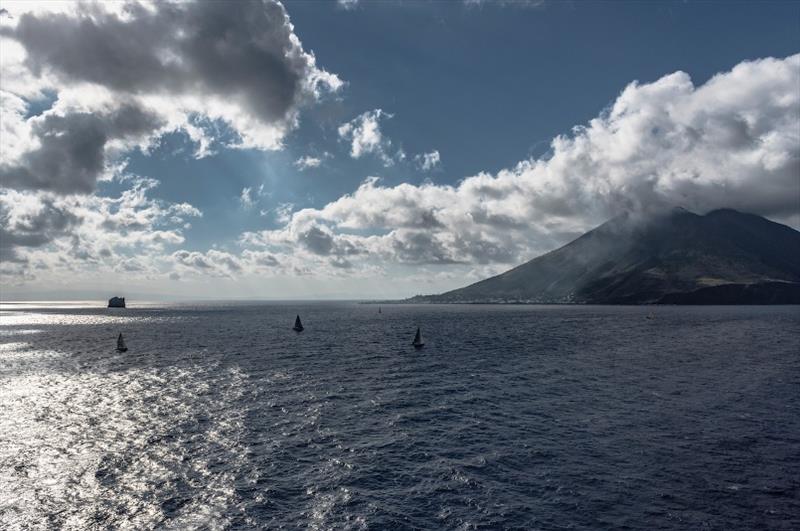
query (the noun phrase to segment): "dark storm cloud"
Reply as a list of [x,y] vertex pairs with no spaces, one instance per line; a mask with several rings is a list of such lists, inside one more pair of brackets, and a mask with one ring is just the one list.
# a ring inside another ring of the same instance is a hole
[[[304,51],[283,6],[277,2],[255,0],[228,2],[158,2],[147,6],[133,2],[126,3],[122,13],[107,12],[102,4],[78,4],[74,13],[23,13],[15,24],[0,27],[0,35],[16,40],[25,48],[27,69],[47,82],[58,82],[57,94],[71,89],[66,98],[59,97],[54,107],[39,117],[20,118],[20,124],[31,125],[29,150],[0,166],[3,187],[49,190],[61,193],[90,193],[112,154],[107,148],[130,149],[134,144],[147,145],[162,132],[184,128],[202,146],[219,139],[215,128],[201,125],[219,119],[231,127],[241,146],[269,149],[280,149],[282,136],[295,125],[298,107],[316,98],[324,87],[335,91],[342,83],[335,75],[316,68],[314,56]],[[83,91],[86,82],[103,88],[96,93],[114,103],[99,103],[94,95],[96,87]]]
[[8,204],[13,198],[3,195],[0,199],[0,261],[19,261],[24,260],[17,255],[16,248],[21,247],[34,248],[43,246],[50,242],[54,239],[65,234],[80,221],[74,214],[55,205],[52,200],[46,199],[28,209],[18,209],[13,216]]
[[17,40],[26,48],[28,65],[36,74],[48,70],[65,80],[96,83],[117,92],[130,94],[175,93],[209,94],[231,99],[266,123],[286,119],[294,107],[305,94],[304,83],[314,71],[313,59],[292,39],[292,27],[282,4],[264,1],[157,3],[151,9],[129,3],[125,17],[84,6],[78,17],[61,13],[38,15],[30,13],[23,14],[15,28],[3,28],[2,34]]
[[72,113],[64,115],[48,114],[34,124],[32,130],[41,143],[39,147],[24,154],[16,164],[0,163],[0,178],[4,186],[20,189],[50,190],[59,193],[88,193],[92,191],[105,166],[105,148],[111,140],[129,140],[157,129],[162,123],[157,115],[130,104],[105,114],[91,113]]

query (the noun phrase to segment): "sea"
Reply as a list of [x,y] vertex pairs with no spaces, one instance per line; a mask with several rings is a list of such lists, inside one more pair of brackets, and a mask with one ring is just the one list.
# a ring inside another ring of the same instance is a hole
[[[383,305],[334,302],[135,304],[125,309],[108,309],[97,303],[3,303],[0,309],[0,530],[189,529],[372,529],[376,530],[477,529],[800,530],[800,306],[650,307],[499,305]],[[418,351],[410,344],[419,326],[426,346]],[[118,333],[123,333],[129,351],[115,351]],[[295,316],[300,315],[306,330],[293,332]]]

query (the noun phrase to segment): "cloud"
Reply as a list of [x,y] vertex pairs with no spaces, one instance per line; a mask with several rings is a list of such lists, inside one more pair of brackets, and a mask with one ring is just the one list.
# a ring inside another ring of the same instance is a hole
[[200,273],[204,275],[223,277],[234,277],[244,270],[239,258],[230,253],[211,249],[204,253],[194,251],[178,250],[170,256],[181,272]]
[[41,198],[13,191],[6,191],[0,194],[0,261],[25,261],[18,255],[17,248],[32,248],[41,247],[49,243],[55,238],[68,234],[71,228],[80,222],[78,217],[63,205],[56,204],[53,198],[45,197]]
[[250,187],[246,187],[241,190],[240,201],[242,207],[247,209],[252,207],[254,203],[251,193],[252,191]]
[[297,168],[301,171],[311,168],[315,168],[319,167],[322,163],[322,159],[317,157],[307,156],[303,156],[296,160],[294,164]]
[[290,203],[281,203],[274,209],[276,216],[276,220],[281,223],[285,223],[291,218],[291,214],[294,208],[294,204]]
[[337,5],[341,8],[345,10],[350,10],[355,9],[358,5],[359,4],[359,0],[337,0]]
[[402,159],[406,156],[400,149],[393,158],[389,153],[391,146],[391,141],[382,134],[379,123],[383,119],[390,119],[394,116],[379,109],[365,112],[352,120],[341,125],[338,129],[339,138],[350,142],[350,156],[357,159],[365,155],[370,154],[380,158],[385,166],[391,166],[396,158]]
[[[551,249],[621,211],[642,211],[680,205],[701,213],[726,206],[800,224],[800,74],[800,54],[781,59],[769,58],[740,64],[696,87],[684,72],[675,72],[650,83],[631,82],[605,111],[585,125],[574,128],[572,134],[555,137],[548,157],[524,160],[512,168],[467,177],[455,186],[434,184],[382,186],[377,178],[368,179],[354,191],[318,209],[303,209],[293,212],[282,228],[243,234],[242,244],[301,255],[348,256],[383,264],[512,264]],[[381,112],[365,113],[342,131],[353,140],[353,156],[377,150],[382,141],[376,125]]]
[[315,279],[320,279],[337,277],[342,278],[353,274],[354,270],[372,275],[379,274],[381,270],[374,268],[357,267],[345,255],[327,254],[327,249],[323,254],[301,253],[286,254],[254,249],[245,249],[238,253],[216,249],[211,249],[205,252],[182,250],[176,251],[169,256],[169,261],[172,270],[165,278],[187,280],[208,277],[235,279],[258,279],[280,277],[313,275]]
[[205,252],[182,250],[176,251],[170,255],[169,260],[173,269],[169,277],[185,279],[190,276],[201,277],[208,276],[232,279],[250,275],[267,273],[273,275],[285,274],[290,269],[298,267],[298,263],[289,257],[276,255],[267,251],[245,249],[238,254],[216,249],[211,249]]
[[261,200],[261,198],[268,194],[264,191],[264,184],[255,189],[251,187],[244,187],[241,192],[239,198],[240,205],[246,210],[251,208]]
[[415,160],[423,171],[428,171],[435,168],[439,166],[441,162],[440,155],[437,149],[429,153],[425,153],[415,156]]
[[130,274],[132,273],[141,275],[146,273],[153,274],[157,274],[157,270],[145,261],[134,257],[129,258],[124,258],[119,261],[113,266],[115,271],[124,274]]
[[14,271],[6,271],[5,275],[31,279],[37,270],[47,271],[51,279],[76,272],[121,271],[149,274],[159,269],[159,263],[166,248],[182,244],[185,239],[183,234],[189,219],[202,216],[200,211],[187,203],[170,203],[149,197],[149,192],[159,184],[156,180],[128,176],[119,178],[121,183],[131,186],[116,197],[101,197],[94,195],[63,195],[40,191],[0,190],[0,260],[19,264]]
[[146,136],[163,124],[157,115],[134,105],[123,105],[111,111],[104,113],[72,112],[62,115],[48,114],[30,119],[31,132],[38,139],[39,145],[23,154],[15,164],[0,163],[0,177],[4,186],[20,189],[50,190],[61,193],[89,193],[94,189],[97,179],[105,169],[105,154],[109,145],[114,142],[122,146],[142,142],[142,137]]
[[[300,109],[343,86],[338,76],[317,67],[314,55],[304,50],[282,4],[267,0],[246,2],[54,3],[57,12],[36,11],[38,4],[12,4],[0,27],[4,51],[2,98],[4,154],[14,156],[3,164],[3,180],[9,187],[53,190],[62,194],[91,190],[112,153],[139,145],[144,148],[167,131],[183,130],[198,144],[198,155],[209,154],[219,122],[229,128],[237,139],[227,145],[268,150],[281,148],[284,136],[297,125]],[[50,90],[58,96],[52,108],[39,117],[25,118],[30,103]],[[55,164],[56,157],[65,163]]]
[[256,269],[267,268],[277,268],[280,264],[278,259],[274,254],[267,252],[263,252],[249,250],[245,250],[242,254],[242,259],[247,263],[253,265]]
[[[387,113],[381,109],[375,109],[365,112],[348,122],[341,124],[338,129],[339,138],[350,143],[350,154],[352,158],[358,159],[366,155],[371,155],[376,157],[387,167],[406,161],[406,154],[402,147],[395,149],[390,139],[385,136],[381,129],[381,120],[390,119],[395,115]],[[416,155],[413,160],[425,171],[431,170],[440,163],[440,153],[435,149],[433,152]]]
[[522,9],[541,9],[545,7],[547,3],[546,0],[463,0],[464,5],[470,8],[483,8],[484,6],[501,7],[508,7]]

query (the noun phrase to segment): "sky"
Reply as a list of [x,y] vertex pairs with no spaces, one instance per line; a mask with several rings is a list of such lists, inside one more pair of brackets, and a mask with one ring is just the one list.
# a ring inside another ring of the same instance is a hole
[[800,2],[765,2],[334,1],[274,2],[268,0],[221,2],[0,2],[0,299],[104,299],[116,294],[147,300],[211,299],[385,299],[446,291],[497,273],[560,246],[619,213],[681,206],[701,214],[717,208],[736,208],[800,228]]

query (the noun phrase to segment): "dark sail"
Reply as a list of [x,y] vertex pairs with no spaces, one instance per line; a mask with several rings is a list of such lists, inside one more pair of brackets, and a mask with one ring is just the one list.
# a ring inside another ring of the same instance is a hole
[[293,329],[294,330],[298,332],[302,331],[304,328],[301,322],[299,315],[297,315]]
[[425,344],[422,342],[420,328],[418,327],[413,341],[412,344],[415,348],[421,348]]
[[122,333],[120,333],[117,340],[117,351],[122,352],[128,351],[124,341]]

